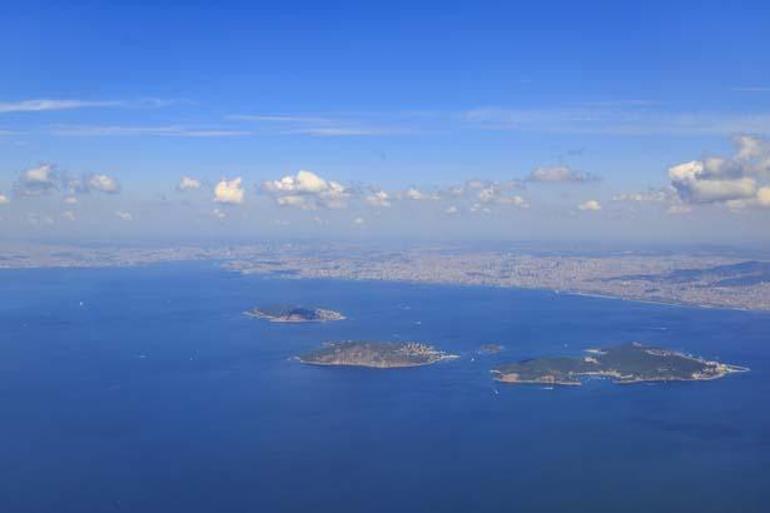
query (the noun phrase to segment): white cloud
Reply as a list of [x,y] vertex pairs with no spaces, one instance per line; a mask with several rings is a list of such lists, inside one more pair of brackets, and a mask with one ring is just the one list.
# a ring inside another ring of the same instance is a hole
[[472,205],[471,206],[469,210],[473,213],[477,213],[490,214],[492,211],[489,207],[482,204],[476,203]]
[[516,195],[512,196],[504,196],[498,199],[498,203],[510,205],[515,206],[521,208],[529,208],[529,204],[523,197]]
[[267,191],[280,193],[315,194],[322,192],[330,188],[329,182],[312,172],[304,170],[299,170],[295,176],[285,176],[278,180],[265,182],[264,186]]
[[670,185],[659,188],[650,188],[645,191],[633,193],[625,193],[617,194],[612,197],[612,201],[630,204],[657,205],[664,207],[666,209],[666,213],[675,215],[686,214],[692,212],[692,208],[680,198],[676,189]]
[[30,169],[24,172],[24,176],[27,182],[32,183],[49,183],[52,181],[52,177],[53,171],[52,166],[48,165],[43,165],[38,167]]
[[494,201],[497,199],[498,191],[494,186],[489,186],[491,187],[486,187],[482,189],[477,193],[477,197],[480,202],[485,203],[489,203]]
[[119,193],[121,189],[118,180],[111,176],[104,174],[89,174],[78,177],[73,177],[63,173],[58,179],[58,183],[69,196],[65,198],[65,202],[72,203],[76,203],[75,195],[87,193],[94,191],[110,194],[115,194]]
[[306,196],[296,195],[288,195],[284,196],[279,196],[275,198],[277,204],[281,206],[295,207],[307,210],[311,210],[315,209],[315,203]]
[[361,217],[356,217],[353,221],[354,224],[360,226],[365,224],[365,219]]
[[65,211],[62,213],[62,217],[70,221],[74,221],[76,220],[76,216],[74,212],[72,211]]
[[444,192],[444,196],[451,198],[463,197],[466,193],[466,188],[468,188],[468,182],[464,185],[454,185],[447,188]]
[[673,215],[678,215],[687,214],[692,212],[692,206],[685,204],[678,203],[680,204],[674,204],[668,207],[667,213]]
[[525,109],[483,108],[466,111],[460,115],[460,120],[472,127],[487,130],[510,131],[521,131],[531,133],[598,134],[626,136],[655,134],[677,136],[706,135],[729,135],[737,133],[770,133],[770,112],[727,113],[719,112],[671,112],[647,102],[606,102],[602,103],[544,109]]
[[1,193],[0,194],[0,205],[4,205],[9,203],[10,201],[10,199],[5,195]]
[[756,181],[748,177],[720,180],[710,179],[694,179],[686,183],[679,183],[680,191],[686,191],[687,200],[697,203],[704,203],[721,202],[738,199],[746,199],[751,198],[756,195],[757,190]]
[[[340,119],[329,117],[306,115],[275,115],[271,114],[261,115],[231,115],[226,117],[231,120],[257,123],[262,132],[277,133],[289,135],[303,135],[317,137],[375,136],[401,134],[406,132],[402,129],[391,125],[372,124],[372,120],[364,119]],[[279,127],[276,131],[275,126]]]
[[310,171],[300,170],[294,175],[288,175],[276,180],[263,182],[262,190],[273,196],[278,205],[291,206],[309,210],[320,208],[344,208],[350,193],[343,185],[337,182],[325,179]]
[[439,199],[436,194],[428,193],[423,192],[413,186],[402,193],[401,196],[409,200],[418,201],[435,200]]
[[582,211],[598,211],[602,209],[601,204],[596,200],[592,199],[578,205],[577,208]]
[[417,201],[428,199],[428,196],[415,188],[409,188],[404,194],[406,198]]
[[768,153],[770,153],[770,143],[760,138],[744,134],[734,137],[734,141],[737,150],[735,158],[743,161],[760,157],[767,157]]
[[770,208],[770,186],[765,186],[758,189],[756,195],[753,197],[748,199],[734,200],[729,201],[725,204],[732,210],[738,210],[750,207]]
[[58,188],[59,177],[51,164],[45,164],[32,168],[28,169],[22,172],[15,184],[15,189],[17,193],[23,196],[38,196],[49,192]]
[[243,203],[244,199],[244,191],[242,185],[242,181],[241,176],[230,180],[222,179],[216,184],[214,192],[214,201],[218,203],[235,205]]
[[223,211],[220,209],[216,208],[212,210],[212,216],[220,220],[225,219],[228,215]]
[[367,195],[365,199],[368,204],[375,207],[390,207],[391,205],[390,196],[386,191],[380,190]]
[[51,99],[31,99],[14,102],[0,102],[0,113],[27,112],[38,112],[47,111],[68,110],[93,107],[108,107],[121,105],[121,102],[111,101],[95,101],[73,100]]
[[621,202],[644,203],[663,203],[671,201],[672,196],[676,192],[662,187],[661,189],[650,189],[644,192],[632,193],[621,193],[614,196],[611,200]]
[[79,177],[72,177],[57,171],[51,164],[45,164],[23,171],[14,185],[15,192],[22,196],[40,196],[56,190],[62,190],[68,194],[64,201],[70,204],[76,203],[75,194],[96,191],[111,194],[121,192],[119,183],[114,177],[104,174],[92,174]]
[[330,118],[314,116],[293,115],[259,114],[254,115],[250,114],[234,114],[227,116],[227,119],[238,121],[271,122],[294,124],[292,123],[312,124],[327,124],[333,121]]
[[118,218],[124,221],[128,222],[133,220],[133,216],[131,213],[123,211],[116,211],[115,214]]
[[252,131],[236,130],[225,128],[192,127],[180,125],[152,126],[93,126],[72,125],[68,126],[53,126],[50,133],[59,136],[95,137],[100,136],[146,136],[169,137],[208,138],[233,137],[238,137],[254,135]]
[[756,205],[761,206],[761,201],[758,196],[759,192],[767,183],[770,173],[770,141],[753,136],[744,135],[734,138],[736,150],[733,156],[727,158],[718,156],[689,161],[672,166],[668,170],[668,176],[680,199],[688,203],[722,203],[732,207]]
[[757,193],[757,200],[760,205],[764,207],[770,207],[770,187],[765,186],[759,189]]
[[528,202],[522,197],[518,195],[507,195],[505,192],[504,187],[494,184],[486,184],[480,187],[471,187],[478,191],[476,194],[476,199],[479,203],[488,204],[509,205],[522,208],[528,208],[529,206]]
[[78,201],[77,197],[73,196],[66,196],[64,199],[64,203],[69,205],[73,205],[78,203]]
[[183,176],[180,180],[176,188],[179,191],[188,191],[193,190],[200,189],[202,184],[198,179],[191,177]]
[[117,180],[114,178],[105,174],[93,174],[85,178],[85,185],[88,190],[93,190],[110,194],[114,194],[120,192],[120,186]]
[[542,166],[534,169],[527,178],[528,181],[542,183],[583,183],[596,180],[597,178],[585,172],[575,170],[568,166],[561,165],[557,166]]
[[454,215],[458,213],[460,211],[459,210],[456,206],[452,205],[445,209],[445,213],[449,215]]
[[357,136],[364,136],[387,135],[393,133],[385,129],[381,129],[362,127],[307,127],[290,130],[285,133],[289,134],[304,135],[319,137],[334,137]]
[[600,101],[557,106],[549,108],[515,109],[500,107],[489,107],[458,111],[400,111],[396,113],[372,112],[346,113],[344,120],[335,116],[303,115],[229,115],[228,120],[253,122],[259,132],[321,136],[345,136],[409,134],[430,133],[451,128],[562,134],[605,134],[621,136],[632,136],[653,134],[676,136],[709,135],[731,135],[737,133],[770,133],[770,111],[727,112],[723,111],[672,111],[668,106],[642,99]]

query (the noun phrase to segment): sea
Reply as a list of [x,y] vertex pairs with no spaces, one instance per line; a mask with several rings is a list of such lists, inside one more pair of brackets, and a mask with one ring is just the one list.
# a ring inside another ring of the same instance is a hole
[[[633,512],[770,512],[770,314],[650,304],[532,290],[359,281],[301,280],[237,274],[212,263],[182,263],[130,268],[0,270],[0,513],[76,513],[321,512],[338,513]],[[597,378],[580,387],[517,386],[494,383],[489,370],[499,363],[553,354],[579,355],[585,349],[633,341],[659,345],[751,368],[750,372],[708,382],[618,385]],[[305,366],[294,357],[336,340],[424,341],[461,357],[426,367],[388,370]],[[242,315],[251,307],[277,304],[316,306],[342,311],[349,319],[328,324],[273,324]],[[505,350],[495,355],[478,354],[479,345],[501,343]]]

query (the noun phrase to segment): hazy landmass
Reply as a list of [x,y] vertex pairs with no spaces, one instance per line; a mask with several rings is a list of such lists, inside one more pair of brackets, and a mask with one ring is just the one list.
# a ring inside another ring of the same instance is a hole
[[588,350],[584,356],[580,357],[557,356],[531,359],[500,366],[492,370],[496,380],[504,383],[566,385],[580,385],[584,379],[592,377],[610,378],[614,383],[624,384],[667,381],[698,381],[718,379],[735,372],[746,372],[746,368],[700,358],[662,348],[652,347],[637,343],[631,343],[612,347]]
[[429,365],[444,360],[456,358],[456,356],[442,351],[430,345],[414,342],[391,343],[386,342],[347,341],[328,344],[319,349],[299,357],[300,361],[307,364],[338,366],[354,366],[380,368],[392,368],[411,367]]
[[595,295],[623,299],[698,306],[753,310],[770,310],[770,262],[740,259],[733,256],[674,254],[615,254],[603,256],[532,254],[497,251],[450,251],[438,249],[421,249],[401,252],[340,253],[321,255],[284,255],[269,263],[240,259],[227,263],[228,268],[249,274],[277,275],[294,278],[331,278],[361,280],[379,280],[544,289],[565,293]]
[[310,308],[298,306],[273,306],[267,307],[254,308],[245,312],[246,315],[260,319],[264,319],[276,323],[293,323],[326,322],[344,320],[345,316],[339,312],[333,310],[320,308]]
[[375,280],[543,289],[565,293],[595,295],[631,300],[750,310],[770,310],[770,255],[756,253],[752,259],[749,254],[725,250],[653,251],[598,251],[580,253],[563,249],[546,251],[515,245],[487,248],[471,248],[464,246],[423,245],[397,249],[349,244],[265,244],[252,245],[149,247],[124,247],[3,244],[0,268],[136,266],[164,262],[211,261],[230,270],[246,274],[286,278],[325,278],[355,280]]

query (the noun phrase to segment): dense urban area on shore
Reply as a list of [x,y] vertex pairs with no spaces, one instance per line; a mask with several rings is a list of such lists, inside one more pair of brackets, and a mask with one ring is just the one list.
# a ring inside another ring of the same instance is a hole
[[770,260],[761,257],[752,259],[742,255],[677,252],[646,253],[626,252],[609,252],[605,254],[567,254],[526,250],[482,249],[436,246],[423,246],[396,250],[349,244],[264,244],[216,246],[126,247],[4,244],[0,256],[0,268],[135,266],[166,262],[215,261],[227,269],[241,273],[290,278],[326,278],[360,280],[377,280],[545,289],[566,293],[598,295],[634,300],[753,310],[770,310]]

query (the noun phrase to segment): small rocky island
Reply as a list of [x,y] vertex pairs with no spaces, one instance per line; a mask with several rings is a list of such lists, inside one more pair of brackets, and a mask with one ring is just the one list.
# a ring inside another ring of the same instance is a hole
[[423,366],[433,364],[443,360],[457,358],[457,356],[446,353],[430,345],[414,342],[391,343],[387,342],[368,342],[347,341],[326,344],[322,348],[299,357],[299,361],[306,364],[332,366],[354,366],[378,368],[397,368]]
[[504,350],[504,346],[494,343],[488,343],[480,346],[477,351],[479,354],[486,355],[497,354]]
[[276,323],[295,323],[326,322],[344,320],[346,317],[339,312],[333,310],[318,308],[310,308],[298,306],[273,306],[275,307],[254,308],[245,312],[246,315]]
[[630,343],[607,348],[587,350],[584,357],[547,357],[526,360],[516,363],[502,365],[492,370],[496,380],[505,383],[561,385],[581,385],[584,379],[592,377],[610,378],[614,383],[623,384],[668,381],[698,381],[718,379],[732,373],[749,371],[747,368],[704,359],[666,349],[648,346],[638,343]]

